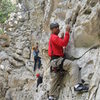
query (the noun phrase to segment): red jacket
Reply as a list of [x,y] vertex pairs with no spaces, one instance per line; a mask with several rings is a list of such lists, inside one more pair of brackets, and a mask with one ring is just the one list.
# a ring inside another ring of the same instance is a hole
[[64,56],[63,49],[64,46],[67,46],[69,39],[69,32],[66,32],[65,35],[64,39],[59,38],[59,36],[54,34],[51,34],[49,41],[48,51],[48,55],[51,57],[52,56],[59,56],[63,57]]

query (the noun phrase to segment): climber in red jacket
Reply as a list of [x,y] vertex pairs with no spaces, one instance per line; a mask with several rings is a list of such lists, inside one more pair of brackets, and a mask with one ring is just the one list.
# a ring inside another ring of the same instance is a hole
[[51,57],[55,55],[55,56],[64,57],[63,48],[65,46],[67,46],[69,39],[69,33],[70,29],[71,28],[67,27],[64,39],[63,39],[58,36],[59,30],[60,32],[59,27],[55,28],[53,30],[54,34],[53,32],[50,37],[49,44],[48,53],[50,57]]
[[[70,79],[71,83],[70,82],[71,87],[74,87],[74,90],[77,91],[83,91],[81,90],[87,91],[88,89],[87,87],[80,83],[80,80],[78,74],[79,76],[79,68],[75,61],[72,62],[72,61],[65,58],[63,51],[63,47],[66,47],[68,43],[69,39],[69,36],[70,28],[71,27],[67,26],[65,36],[62,38],[61,39],[58,35],[60,31],[59,28],[59,24],[57,23],[51,23],[50,25],[50,29],[52,33],[51,34],[49,41],[48,51],[48,55],[51,57],[50,64],[50,70],[52,74],[51,75],[51,79],[49,95],[49,100],[57,100],[57,99],[59,96],[60,91],[60,87],[63,81],[63,76],[64,78],[65,73],[62,72],[67,72],[65,71],[69,72],[70,77],[71,75]],[[63,33],[62,36],[64,35]]]

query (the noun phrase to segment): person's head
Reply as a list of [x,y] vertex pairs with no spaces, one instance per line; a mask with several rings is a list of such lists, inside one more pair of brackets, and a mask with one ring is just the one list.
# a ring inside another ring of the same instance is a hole
[[37,49],[33,46],[32,49],[33,50]]
[[40,75],[38,72],[36,75],[37,79]]
[[59,24],[57,23],[51,23],[50,25],[50,29],[52,33],[58,35],[60,31],[59,28]]
[[38,49],[38,42],[36,42],[36,49]]
[[38,46],[38,42],[36,42],[36,46]]

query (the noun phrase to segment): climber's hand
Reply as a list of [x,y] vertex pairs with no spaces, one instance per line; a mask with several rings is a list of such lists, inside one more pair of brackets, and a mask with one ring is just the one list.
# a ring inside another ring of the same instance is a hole
[[61,33],[61,37],[63,40],[64,36],[64,33]]
[[68,32],[70,32],[70,27],[71,26],[67,25],[66,30]]

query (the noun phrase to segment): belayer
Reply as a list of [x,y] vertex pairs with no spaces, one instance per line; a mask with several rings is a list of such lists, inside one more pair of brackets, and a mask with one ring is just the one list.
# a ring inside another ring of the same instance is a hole
[[38,87],[43,81],[43,76],[41,76],[38,72],[36,75],[37,79],[37,83],[36,88],[37,86],[36,92],[38,92]]
[[51,87],[50,85],[49,96],[49,100],[57,100],[57,99],[59,96],[61,83],[63,79],[64,75],[64,72],[68,71],[66,72],[68,72],[70,76],[70,80],[71,84],[70,82],[71,87],[74,87],[74,90],[77,91],[88,91],[88,87],[81,83],[81,79],[79,77],[79,67],[76,63],[76,61],[72,61],[65,58],[63,51],[63,47],[66,47],[68,45],[70,34],[69,35],[70,29],[70,28],[68,25],[66,28],[66,32],[64,37],[62,38],[61,36],[61,39],[58,35],[60,31],[59,28],[59,24],[57,23],[51,23],[50,25],[51,35],[49,40],[48,49],[48,54],[51,58],[50,63],[50,67],[51,79],[50,83]]

